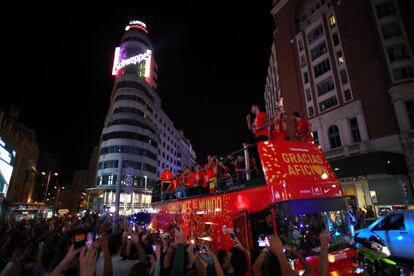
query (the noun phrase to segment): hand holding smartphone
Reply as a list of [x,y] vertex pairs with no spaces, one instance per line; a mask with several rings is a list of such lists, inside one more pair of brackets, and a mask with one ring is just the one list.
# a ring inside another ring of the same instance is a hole
[[265,236],[259,236],[258,241],[258,246],[261,248],[265,247],[269,247],[270,245],[268,238]]
[[85,246],[86,242],[86,234],[84,233],[77,233],[75,234],[74,235],[74,248],[77,249],[82,247]]

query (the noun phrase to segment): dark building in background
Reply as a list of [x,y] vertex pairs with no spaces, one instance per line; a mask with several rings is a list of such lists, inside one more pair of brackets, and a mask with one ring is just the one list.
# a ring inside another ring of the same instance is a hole
[[[37,165],[36,176],[36,182],[33,190],[32,197],[32,201],[38,203],[44,201],[49,171],[51,172],[50,180],[49,182],[48,193],[53,192],[54,191],[50,189],[58,184],[59,184],[59,176],[54,175],[54,173],[60,173],[57,169],[57,161],[55,156],[50,152],[41,150],[39,156]],[[52,202],[52,199],[49,194],[45,199],[49,199],[48,201]]]
[[89,187],[93,187],[95,186],[97,171],[98,162],[99,154],[99,147],[98,145],[94,147],[91,154],[88,167],[88,185]]
[[[265,93],[266,106],[269,114],[273,114],[276,100],[283,96],[286,110],[290,113],[297,111],[311,120],[315,139],[323,149],[333,168],[340,179],[345,193],[357,206],[372,205],[381,208],[386,206],[405,207],[413,204],[412,193],[412,184],[414,169],[414,77],[413,35],[414,2],[407,0],[343,0],[275,0],[272,12],[276,24]],[[290,134],[293,138],[293,123],[289,121]]]
[[66,185],[62,187],[56,186],[53,187],[54,191],[55,209],[67,209],[72,212],[76,212],[81,208],[86,208],[88,199],[86,191],[88,187],[88,183],[89,171],[85,170],[76,170],[73,175],[72,181]]
[[4,110],[0,110],[0,205],[2,206],[0,216],[4,215],[7,208],[6,203],[30,203],[32,200],[32,193],[36,178],[36,168],[39,152],[39,145],[36,139],[34,131],[27,128],[22,123],[18,121],[20,110],[16,107],[10,107],[8,114]]

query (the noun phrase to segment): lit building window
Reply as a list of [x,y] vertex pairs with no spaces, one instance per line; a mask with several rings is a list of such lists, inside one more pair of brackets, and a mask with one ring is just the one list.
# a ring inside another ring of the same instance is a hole
[[335,26],[336,24],[336,17],[333,15],[329,17],[329,23],[331,27],[331,28]]
[[337,61],[339,65],[340,65],[344,63],[344,55],[343,57],[342,51],[338,51],[337,54]]

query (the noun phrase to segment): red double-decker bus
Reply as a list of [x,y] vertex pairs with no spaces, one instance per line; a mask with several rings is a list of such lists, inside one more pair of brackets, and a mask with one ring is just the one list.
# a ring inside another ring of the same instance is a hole
[[[247,180],[244,185],[219,192],[215,194],[201,195],[156,202],[152,203],[151,227],[168,231],[173,226],[180,226],[192,240],[205,242],[215,249],[229,249],[235,245],[228,234],[233,231],[244,247],[250,251],[253,258],[260,252],[261,242],[265,236],[277,232],[284,243],[301,251],[317,273],[318,257],[320,248],[319,235],[327,227],[331,235],[328,258],[330,275],[348,275],[355,274],[356,262],[356,250],[351,246],[352,238],[348,227],[346,203],[340,184],[320,148],[316,145],[308,143],[288,141],[278,142],[265,141],[257,144],[264,174],[262,178]],[[297,271],[302,269],[298,261],[293,260],[292,264]]]

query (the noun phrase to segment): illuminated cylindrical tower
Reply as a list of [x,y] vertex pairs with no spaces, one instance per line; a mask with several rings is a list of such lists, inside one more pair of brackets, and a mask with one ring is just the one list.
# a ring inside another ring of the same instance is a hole
[[[100,209],[104,206],[113,207],[115,200],[115,190],[120,162],[122,162],[122,188],[120,210],[121,214],[130,214],[149,206],[150,194],[145,188],[150,188],[152,183],[157,179],[158,128],[155,122],[154,109],[160,106],[160,99],[155,93],[157,76],[156,72],[157,66],[154,61],[152,43],[148,36],[146,24],[140,21],[131,21],[126,28],[119,47],[115,49],[114,61],[112,73],[115,77],[115,81],[110,101],[110,106],[105,121],[100,143],[100,147],[96,186],[96,190],[100,191],[98,203],[94,207]],[[132,179],[132,184],[127,189],[125,184],[126,170]],[[129,190],[127,194],[123,192]]]

